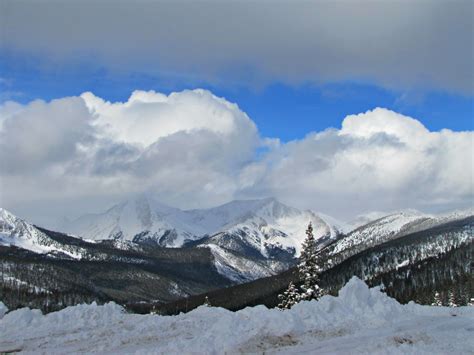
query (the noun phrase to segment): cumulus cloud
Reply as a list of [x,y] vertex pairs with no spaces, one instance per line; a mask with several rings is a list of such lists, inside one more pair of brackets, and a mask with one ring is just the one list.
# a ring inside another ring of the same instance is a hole
[[260,163],[260,175],[247,193],[272,194],[292,203],[318,209],[337,215],[351,215],[354,211],[387,210],[412,207],[427,211],[469,204],[473,196],[474,159],[473,154],[474,132],[453,132],[449,130],[430,132],[419,121],[385,109],[378,108],[362,114],[347,116],[342,123],[342,130],[331,129],[323,132],[309,134],[306,138],[280,146],[270,153],[266,159]]
[[34,101],[23,107],[11,102],[3,105],[0,111],[2,116],[0,120],[1,124],[0,139],[1,149],[0,156],[3,168],[3,173],[11,173],[41,169],[45,161],[52,164],[67,161],[75,152],[77,142],[89,142],[92,133],[89,126],[90,120],[90,114],[83,102],[80,98],[64,98],[47,103],[40,100]]
[[44,65],[56,68],[56,63],[87,63],[126,73],[140,72],[170,77],[179,76],[205,82],[260,85],[277,81],[293,84],[310,82],[316,84],[341,80],[368,81],[391,88],[436,89],[472,94],[474,80],[472,66],[474,61],[472,20],[473,2],[469,0],[443,1],[329,1],[245,2],[199,1],[195,2],[105,1],[58,2],[53,0],[35,2],[3,0],[0,5],[0,22],[2,26],[1,49],[8,53],[30,54],[46,59]]
[[192,90],[165,95],[154,92],[135,91],[126,102],[107,102],[91,93],[46,102],[36,101],[23,105],[10,101],[0,106],[0,122],[1,204],[38,223],[59,214],[71,215],[100,210],[134,194],[146,191],[155,195],[163,202],[183,208],[209,207],[237,198],[253,198],[273,196],[298,207],[315,209],[345,219],[366,211],[414,208],[430,211],[467,206],[473,198],[474,132],[429,131],[418,120],[381,108],[344,118],[340,129],[335,128],[310,133],[302,139],[284,143],[275,138],[260,137],[254,122],[236,105],[205,90]]
[[180,132],[191,132],[199,130],[206,130],[222,136],[229,136],[237,133],[241,138],[252,139],[256,132],[255,126],[245,113],[239,110],[238,106],[213,95],[208,91],[198,89],[191,91],[185,91],[178,93],[172,93],[168,96],[152,91],[134,91],[126,103],[114,103],[106,102],[91,93],[85,93],[81,96],[92,114],[96,116],[95,125],[106,135],[120,141],[148,146],[161,138]]
[[78,200],[83,207],[91,197],[103,207],[106,201],[122,198],[128,194],[145,190],[152,191],[165,202],[176,205],[195,207],[220,203],[232,198],[235,191],[234,173],[254,159],[256,149],[260,143],[256,126],[250,118],[235,105],[204,90],[194,90],[166,95],[153,92],[135,91],[127,102],[107,102],[91,93],[85,93],[79,97],[66,98],[49,102],[35,101],[25,105],[8,102],[0,107],[0,127],[1,199],[4,206],[27,205],[32,201],[55,201],[50,204],[58,207],[68,203],[73,211]]

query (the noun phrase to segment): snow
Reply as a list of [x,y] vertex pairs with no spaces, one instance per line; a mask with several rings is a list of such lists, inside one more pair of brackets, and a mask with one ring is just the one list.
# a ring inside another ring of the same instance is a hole
[[470,217],[474,215],[474,208],[468,208],[463,210],[458,210],[437,214],[426,214],[414,209],[408,209],[400,211],[396,211],[389,213],[377,211],[371,212],[366,214],[360,215],[354,220],[347,224],[353,228],[348,231],[355,237],[361,234],[368,234],[367,230],[373,229],[369,233],[383,235],[392,234],[396,234],[406,229],[404,234],[423,230],[445,223]]
[[[281,262],[271,257],[270,252],[277,250],[286,250],[290,256],[299,256],[307,225],[311,221],[314,227],[315,238],[329,237],[334,238],[339,234],[339,229],[311,211],[302,211],[285,205],[272,198],[257,200],[247,200],[235,201],[211,209],[183,211],[163,205],[146,196],[139,197],[114,207],[102,214],[85,216],[73,223],[68,230],[75,236],[79,235],[87,241],[113,238],[113,246],[118,249],[127,250],[140,250],[140,245],[131,241],[139,233],[144,239],[151,238],[166,247],[180,247],[187,240],[212,236],[210,240],[203,241],[211,250],[214,256],[216,268],[222,275],[238,282],[253,280],[257,278],[273,275],[288,267],[288,262]],[[48,254],[52,257],[60,257],[65,254],[74,259],[90,258],[82,247],[65,245],[55,241],[35,227],[4,210],[0,211],[0,245],[15,246],[38,253]],[[243,255],[239,247],[242,243],[261,254],[261,260],[254,260]],[[161,237],[166,234],[171,237],[162,244]],[[226,235],[223,240],[219,240],[219,235]]]
[[374,211],[359,215],[354,218],[354,219],[347,223],[350,229],[346,232],[349,232],[369,223],[381,218],[382,218],[390,214],[390,213],[379,211]]
[[474,215],[474,207],[471,207],[466,209],[460,210],[456,210],[444,213],[439,214],[434,216],[434,218],[438,220],[443,222],[445,221],[449,221],[453,220],[466,218],[471,216]]
[[70,307],[58,312],[42,315],[40,311],[23,308],[6,314],[0,321],[0,352],[19,350],[29,353],[108,353],[113,354],[152,353],[211,354],[232,353],[340,354],[355,353],[422,354],[471,353],[474,348],[474,307],[453,308],[422,306],[413,303],[401,305],[375,288],[370,289],[359,279],[353,278],[340,292],[338,297],[324,296],[320,301],[302,302],[286,312],[259,306],[234,312],[212,307],[200,307],[188,313],[175,316],[144,315],[128,314],[118,305],[111,303],[101,306],[95,304]]
[[[287,206],[273,198],[254,200],[236,200],[217,207],[205,209],[182,210],[164,205],[148,195],[139,195],[113,207],[104,213],[86,215],[64,226],[65,231],[89,240],[117,239],[130,241],[139,234],[144,234],[144,238],[150,238],[167,247],[180,247],[188,240],[198,240],[206,236],[213,236],[220,233],[239,235],[243,231],[248,237],[247,242],[264,257],[268,257],[268,250],[275,247],[293,253],[295,257],[299,257],[301,244],[305,236],[304,232],[309,222],[313,224],[315,238],[329,237],[334,239],[342,232],[349,234],[348,238],[344,238],[336,246],[336,253],[368,241],[374,244],[418,230],[424,229],[465,216],[473,215],[471,210],[435,216],[424,214],[415,210],[408,210],[393,212],[388,215],[381,212],[375,212],[360,216],[351,223],[344,223],[324,214],[301,210]],[[170,237],[163,241],[162,236],[168,233]]]
[[[265,200],[235,201],[214,210],[226,211],[229,206],[235,207],[233,216],[241,216],[227,222],[220,232],[214,234],[211,238],[204,240],[201,246],[209,247],[214,257],[214,263],[218,272],[225,277],[238,282],[254,280],[258,278],[274,275],[288,268],[288,263],[282,261],[272,257],[271,253],[277,250],[282,250],[292,257],[298,257],[301,252],[301,246],[305,236],[305,231],[310,221],[313,225],[315,238],[319,239],[324,237],[335,238],[339,235],[339,228],[326,220],[330,217],[323,217],[310,211],[302,211],[287,206],[274,199],[263,199]],[[256,261],[241,254],[243,246],[249,247],[261,254],[262,258]],[[223,213],[228,216],[228,212]]]
[[323,213],[317,211],[317,215],[323,220],[332,228],[331,235],[336,234],[340,232],[344,233],[348,233],[355,228],[349,223],[341,221],[333,217]]
[[402,263],[397,264],[396,268],[398,271],[398,269],[406,266],[410,264],[410,260],[407,259],[401,262]]
[[8,211],[0,207],[0,245],[10,246],[14,246],[35,252],[40,254],[58,252],[63,253],[74,259],[81,259],[82,257],[81,253],[79,252],[80,248],[76,248],[76,250],[61,248],[59,243],[56,242],[49,237],[34,226],[17,217]]
[[219,274],[220,274],[235,282],[243,282],[265,277],[275,274],[270,268],[262,266],[262,265],[255,261],[237,256],[230,252],[214,244],[200,246],[209,248],[214,257],[214,264]]
[[65,230],[85,238],[96,240],[110,239],[119,235],[126,240],[131,240],[141,232],[148,231],[150,236],[158,240],[168,230],[175,230],[177,235],[176,240],[170,240],[165,243],[167,247],[179,247],[187,240],[199,239],[207,234],[211,235],[219,231],[229,222],[240,218],[259,205],[256,201],[236,201],[214,208],[209,209],[185,211],[167,206],[160,203],[149,196],[143,195],[131,199],[115,206],[104,213],[86,215],[64,226]]
[[[390,214],[355,229],[335,244],[333,254],[344,252],[348,253],[347,257],[361,251],[361,247],[366,248],[380,244],[393,239],[399,238],[408,234],[428,229],[446,223],[467,218],[474,215],[474,209],[470,208],[471,209],[461,210],[435,215],[425,214],[413,209],[405,210]],[[374,213],[370,216],[375,217],[378,213]]]
[[43,234],[31,225],[28,224],[15,216],[8,211],[0,207],[0,245],[4,245],[8,246],[12,245],[40,253],[49,252],[51,249],[38,243],[39,238]]
[[363,243],[371,243],[371,245],[379,244],[380,243],[396,237],[402,236],[402,232],[408,232],[409,226],[426,221],[430,217],[414,210],[408,210],[388,215],[378,219],[354,230],[335,245],[334,253],[338,253]]
[[[304,236],[304,231],[310,220],[314,223],[316,236],[330,235],[335,236],[340,229],[331,225],[332,222],[344,225],[329,217],[331,223],[310,211],[303,211],[287,206],[272,198],[253,200],[236,200],[214,208],[189,210],[185,211],[163,205],[149,196],[140,196],[115,206],[104,213],[86,215],[64,226],[65,231],[88,239],[97,240],[119,237],[126,240],[132,240],[137,234],[148,231],[148,236],[159,240],[165,232],[170,230],[176,232],[176,239],[166,241],[166,247],[180,247],[188,240],[195,240],[200,239],[206,235],[214,235],[220,232],[230,232],[244,228],[257,229],[262,237],[264,233],[276,230],[283,236],[273,242],[287,248],[296,248],[299,252],[299,246]],[[264,255],[263,238],[258,245]]]

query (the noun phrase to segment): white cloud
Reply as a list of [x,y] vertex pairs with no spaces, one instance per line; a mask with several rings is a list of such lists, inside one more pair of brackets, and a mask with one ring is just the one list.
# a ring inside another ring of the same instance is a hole
[[470,203],[474,194],[473,190],[474,162],[474,132],[453,132],[449,130],[430,132],[419,121],[385,109],[378,108],[362,114],[348,116],[344,119],[341,130],[329,130],[308,135],[305,139],[291,142],[277,148],[260,164],[264,166],[265,174],[254,186],[255,190],[247,193],[258,193],[260,188],[266,194],[273,194],[295,204],[316,208],[337,215],[349,215],[353,213],[380,209],[387,210],[412,207],[428,210],[447,208],[457,204],[465,205]]
[[87,142],[93,137],[90,125],[91,119],[89,112],[81,99],[76,97],[54,100],[49,103],[39,100],[34,101],[24,106],[15,103],[9,102],[1,106],[0,112],[2,116],[0,120],[1,124],[0,138],[1,146],[0,158],[3,168],[3,174],[14,173],[18,171],[33,171],[37,169],[43,169],[45,160],[50,164],[67,162],[75,153],[77,142]]
[[185,91],[178,93],[172,93],[168,96],[152,91],[134,91],[128,101],[124,103],[114,103],[106,102],[90,93],[85,93],[81,95],[90,111],[96,118],[95,125],[107,136],[111,136],[120,141],[148,146],[161,138],[180,132],[190,132],[200,130],[207,130],[223,136],[231,136],[237,132],[242,138],[248,132],[254,136],[256,132],[255,126],[245,113],[239,110],[238,106],[213,95],[209,91],[199,89],[191,91]]
[[[298,207],[307,207],[345,219],[370,210],[390,210],[402,208],[417,208],[428,211],[467,205],[473,199],[474,132],[428,131],[418,120],[381,108],[361,114],[347,116],[342,123],[342,128],[310,133],[303,139],[285,143],[273,138],[261,138],[253,121],[235,105],[204,90],[194,90],[164,95],[160,93],[135,91],[127,102],[109,103],[90,93],[47,102],[35,101],[25,105],[9,102],[0,106],[1,205],[42,224],[54,215],[81,213],[100,210],[132,194],[150,190],[163,202],[184,208],[209,207],[236,198],[274,196]],[[263,154],[259,147],[267,148]]]
[[106,201],[122,198],[128,194],[150,189],[166,203],[191,207],[218,204],[232,198],[236,189],[234,174],[254,158],[259,139],[256,126],[237,106],[204,90],[195,90],[165,95],[159,93],[135,91],[127,102],[108,103],[90,93],[49,102],[37,101],[24,105],[8,102],[0,106],[1,122],[0,140],[1,184],[1,206],[26,206],[34,201],[43,200],[54,208],[76,210],[75,204],[88,205],[85,201],[91,198],[103,208]]
[[346,134],[350,136],[369,138],[378,133],[382,133],[396,137],[402,142],[407,143],[414,141],[417,137],[426,135],[429,131],[419,121],[386,109],[377,108],[372,111],[355,115],[350,115],[345,118],[342,124],[341,134]]

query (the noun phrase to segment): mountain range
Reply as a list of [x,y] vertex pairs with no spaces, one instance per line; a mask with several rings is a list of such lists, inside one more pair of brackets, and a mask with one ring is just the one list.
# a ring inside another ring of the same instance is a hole
[[[0,208],[0,249],[0,254],[8,259],[9,280],[23,280],[26,276],[18,277],[17,267],[34,259],[34,266],[29,267],[67,267],[67,272],[75,273],[78,264],[87,265],[96,281],[90,288],[104,299],[111,298],[123,300],[153,299],[165,301],[235,284],[239,284],[280,273],[294,266],[300,253],[308,222],[312,223],[315,236],[321,248],[327,248],[330,256],[327,267],[332,268],[368,250],[412,234],[470,218],[474,215],[472,209],[440,215],[430,215],[412,210],[400,211],[383,216],[371,214],[359,218],[354,224],[355,229],[330,217],[307,210],[303,211],[286,205],[273,198],[235,201],[214,208],[184,211],[164,205],[146,196],[142,195],[112,207],[103,213],[86,215],[63,225],[62,233],[54,232],[33,225]],[[116,282],[108,281],[103,277],[105,265],[125,270],[132,268],[133,272],[113,276]],[[458,246],[472,241],[472,233],[465,233],[455,237],[461,242],[448,244]],[[34,287],[46,288],[48,283],[46,279]],[[81,287],[89,281],[79,276]],[[57,273],[60,283],[68,283]]]
[[286,269],[294,262],[294,258],[299,256],[301,244],[305,236],[305,229],[310,221],[313,225],[315,237],[323,242],[337,238],[342,232],[341,224],[328,217],[322,216],[308,210],[304,211],[288,206],[272,198],[257,200],[237,200],[214,208],[184,211],[164,205],[147,196],[140,196],[114,206],[103,213],[86,215],[63,226],[62,230],[72,235],[77,235],[88,240],[112,240],[170,248],[185,247],[207,247],[214,256],[216,269],[222,274],[233,281],[241,282],[275,274]]
[[335,223],[333,218],[326,221],[324,217],[308,210],[304,211],[288,206],[272,198],[257,200],[241,200],[233,201],[217,207],[206,209],[182,210],[164,205],[147,196],[141,196],[118,204],[103,213],[85,215],[71,222],[63,224],[61,230],[67,233],[91,240],[115,239],[151,243],[164,247],[181,247],[190,242],[194,242],[221,233],[230,233],[244,230],[256,232],[255,242],[262,254],[267,254],[269,248],[278,247],[299,255],[299,250],[306,226],[311,221],[314,226],[314,232],[316,237],[330,236],[334,237],[342,232],[342,223]]

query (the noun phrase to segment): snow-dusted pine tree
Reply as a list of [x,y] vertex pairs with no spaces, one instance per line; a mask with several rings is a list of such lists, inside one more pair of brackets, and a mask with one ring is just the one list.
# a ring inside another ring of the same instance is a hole
[[152,310],[151,308],[150,314],[161,315],[162,313],[162,311],[155,306],[157,305],[153,305]]
[[454,292],[451,290],[449,290],[448,295],[448,303],[449,307],[458,307],[456,300],[456,298]]
[[278,296],[281,302],[278,306],[278,308],[282,310],[286,309],[290,309],[292,306],[300,301],[300,296],[298,290],[295,286],[293,282],[290,282],[290,283],[287,290],[282,294]]
[[306,300],[319,299],[322,295],[322,291],[318,284],[319,284],[319,274],[322,272],[321,265],[320,255],[317,250],[316,242],[314,238],[312,224],[309,223],[306,233],[306,238],[302,245],[302,249],[300,258],[300,262],[298,266],[300,276],[303,281],[303,285],[301,286],[302,292],[300,296],[301,300]]
[[205,296],[204,302],[203,305],[207,307],[211,307],[212,306],[209,300],[208,296]]
[[434,300],[433,298],[432,306],[442,306],[442,302],[441,297],[438,291],[436,291],[434,295]]
[[291,282],[285,292],[278,296],[281,302],[277,307],[281,309],[289,309],[295,304],[302,300],[306,300],[319,299],[322,295],[322,290],[319,286],[319,275],[322,271],[322,254],[317,249],[316,242],[313,235],[313,230],[311,222],[310,222],[306,231],[306,237],[302,245],[302,249],[298,269],[300,275],[300,279],[303,283],[300,290]]

